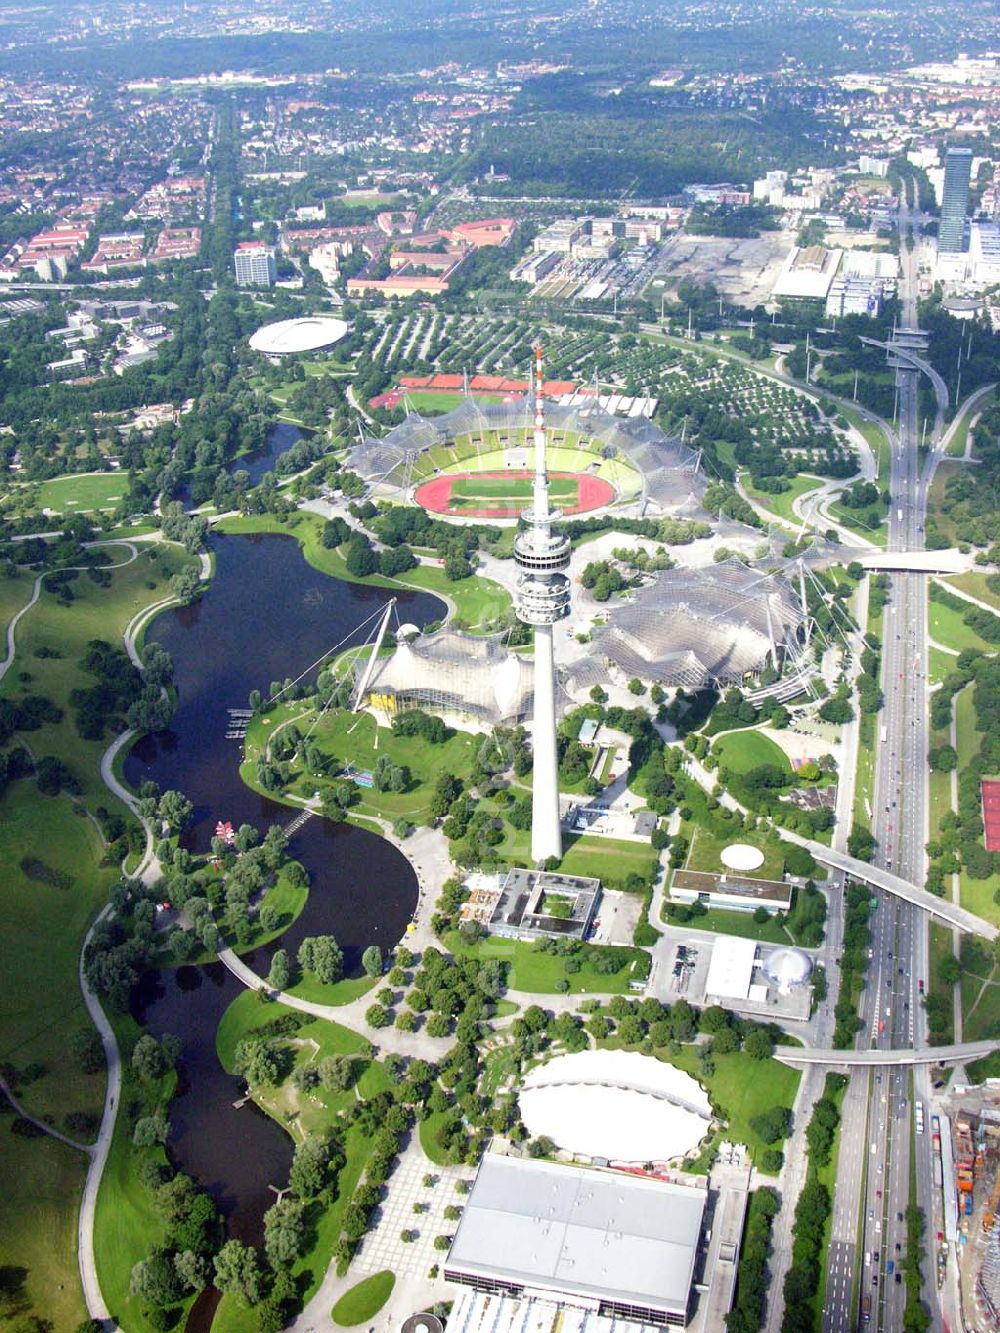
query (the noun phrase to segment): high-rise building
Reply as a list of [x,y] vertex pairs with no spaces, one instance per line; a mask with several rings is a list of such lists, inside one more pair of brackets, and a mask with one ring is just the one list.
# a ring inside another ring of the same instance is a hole
[[273,250],[261,242],[245,242],[240,244],[234,254],[234,264],[237,286],[272,286],[276,279],[276,264]]
[[964,249],[965,223],[968,205],[972,160],[972,150],[964,148],[950,148],[946,155],[938,244],[938,252],[959,253]]
[[531,856],[535,865],[562,854],[555,710],[554,624],[569,615],[570,583],[564,571],[569,565],[570,540],[554,528],[555,517],[549,506],[541,346],[535,346],[534,425],[535,464],[532,507],[522,515],[524,528],[515,539],[514,555],[519,571],[515,606],[519,620],[534,627],[534,698]]

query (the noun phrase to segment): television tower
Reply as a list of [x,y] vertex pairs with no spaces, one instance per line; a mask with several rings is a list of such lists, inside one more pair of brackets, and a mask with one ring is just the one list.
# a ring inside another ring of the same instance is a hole
[[534,380],[534,431],[535,467],[532,508],[522,513],[522,528],[515,539],[514,555],[519,571],[516,596],[516,614],[521,621],[534,627],[534,694],[531,856],[535,865],[562,854],[556,736],[553,624],[569,615],[570,583],[564,572],[569,563],[570,542],[566,536],[553,530],[556,516],[550,509],[549,502],[543,398],[542,349],[536,344]]

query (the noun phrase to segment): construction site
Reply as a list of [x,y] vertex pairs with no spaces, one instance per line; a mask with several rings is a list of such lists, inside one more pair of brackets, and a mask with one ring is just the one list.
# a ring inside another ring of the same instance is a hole
[[960,1087],[943,1102],[949,1113],[930,1115],[935,1182],[941,1189],[941,1208],[929,1222],[928,1235],[929,1247],[936,1255],[939,1286],[949,1279],[948,1266],[957,1257],[962,1310],[967,1330],[1000,1330],[1000,1082],[989,1080],[983,1086],[967,1090]]

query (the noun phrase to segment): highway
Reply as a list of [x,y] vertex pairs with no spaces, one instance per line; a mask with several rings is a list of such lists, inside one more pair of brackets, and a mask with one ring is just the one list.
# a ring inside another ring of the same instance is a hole
[[[894,1279],[906,1243],[904,1215],[909,1202],[911,1128],[916,1098],[929,1103],[927,1068],[917,1065],[854,1073],[845,1103],[824,1315],[824,1333],[843,1333],[861,1326],[893,1332],[903,1327],[905,1286]],[[917,886],[924,882],[927,833],[927,647],[925,575],[915,572],[893,573],[883,624],[883,710],[879,716],[872,828],[876,838],[875,866]],[[928,916],[912,902],[873,887],[868,977],[861,1004],[861,1045],[886,1051],[927,1045],[921,997],[928,972]],[[918,448],[918,368],[900,363],[896,373],[899,408],[897,437],[892,446],[888,550],[911,551],[922,548],[927,487],[921,481]],[[933,1237],[930,1134],[915,1139],[917,1201],[924,1210]],[[916,329],[916,263],[904,244],[901,248],[903,268],[904,329]],[[935,1327],[940,1327],[932,1265],[926,1262],[923,1296],[932,1305]],[[900,209],[900,237],[906,237],[909,212]]]

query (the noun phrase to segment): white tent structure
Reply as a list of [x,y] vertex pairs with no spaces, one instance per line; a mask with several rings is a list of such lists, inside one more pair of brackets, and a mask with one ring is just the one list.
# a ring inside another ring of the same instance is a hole
[[691,1152],[709,1131],[713,1113],[705,1090],[692,1077],[671,1065],[635,1052],[590,1050],[561,1056],[534,1069],[527,1075],[519,1098],[521,1119],[532,1135],[549,1137],[564,1150],[596,1158],[625,1162],[668,1161]]

